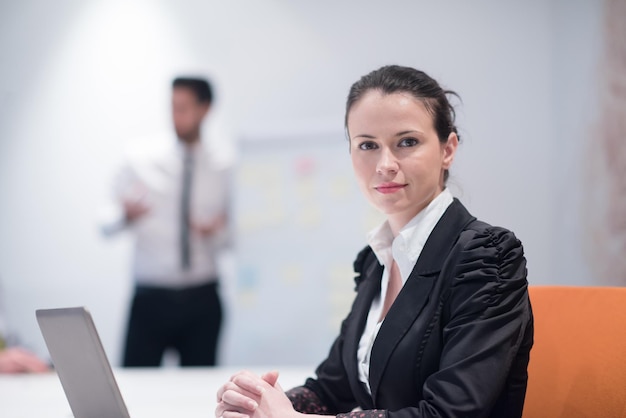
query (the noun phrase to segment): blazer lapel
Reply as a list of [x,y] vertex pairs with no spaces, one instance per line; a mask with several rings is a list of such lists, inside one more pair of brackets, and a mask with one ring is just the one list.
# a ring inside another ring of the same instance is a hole
[[429,300],[434,283],[450,250],[461,232],[469,222],[475,220],[458,200],[454,199],[453,203],[448,208],[431,233],[427,240],[418,260],[407,281],[388,312],[373,345],[370,364],[370,385],[372,393],[372,399],[375,401],[382,376],[393,350],[404,336]]
[[343,360],[353,393],[360,405],[372,407],[372,401],[363,383],[359,380],[359,376],[357,354],[359,343],[364,330],[368,315],[372,302],[376,295],[380,294],[381,282],[383,266],[378,263],[376,258],[372,257],[374,261],[366,269],[364,273],[364,279],[361,283],[360,288],[354,303],[352,310],[355,320],[346,330],[343,354]]

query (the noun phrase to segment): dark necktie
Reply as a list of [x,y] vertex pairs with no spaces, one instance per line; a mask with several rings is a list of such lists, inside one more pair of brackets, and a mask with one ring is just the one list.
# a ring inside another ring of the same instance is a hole
[[181,217],[180,242],[181,268],[184,270],[188,270],[191,264],[190,243],[190,208],[193,166],[193,160],[192,151],[189,149],[185,149],[183,165],[181,204]]

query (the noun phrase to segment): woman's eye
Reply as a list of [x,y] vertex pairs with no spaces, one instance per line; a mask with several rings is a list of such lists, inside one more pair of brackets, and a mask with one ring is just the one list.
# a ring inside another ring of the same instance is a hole
[[359,144],[359,149],[364,150],[372,150],[378,148],[375,142],[367,141]]
[[418,144],[418,140],[414,138],[405,138],[401,140],[399,144],[400,147],[410,147],[414,146]]

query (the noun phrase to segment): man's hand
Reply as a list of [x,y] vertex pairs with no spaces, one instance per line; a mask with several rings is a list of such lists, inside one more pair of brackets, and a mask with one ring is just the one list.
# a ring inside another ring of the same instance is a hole
[[216,234],[226,226],[227,221],[227,217],[225,213],[223,213],[209,221],[204,221],[192,220],[190,225],[192,230],[196,233],[204,237]]
[[124,213],[125,223],[131,223],[137,220],[149,212],[150,208],[143,198],[136,199],[135,197],[130,199],[126,199],[122,202]]

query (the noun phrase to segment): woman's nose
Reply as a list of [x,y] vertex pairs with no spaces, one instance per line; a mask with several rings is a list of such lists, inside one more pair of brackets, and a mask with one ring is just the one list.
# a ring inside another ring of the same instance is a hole
[[380,157],[378,161],[376,169],[378,173],[383,174],[391,172],[394,173],[398,171],[399,167],[397,160],[395,156],[391,150],[383,148],[380,153]]

